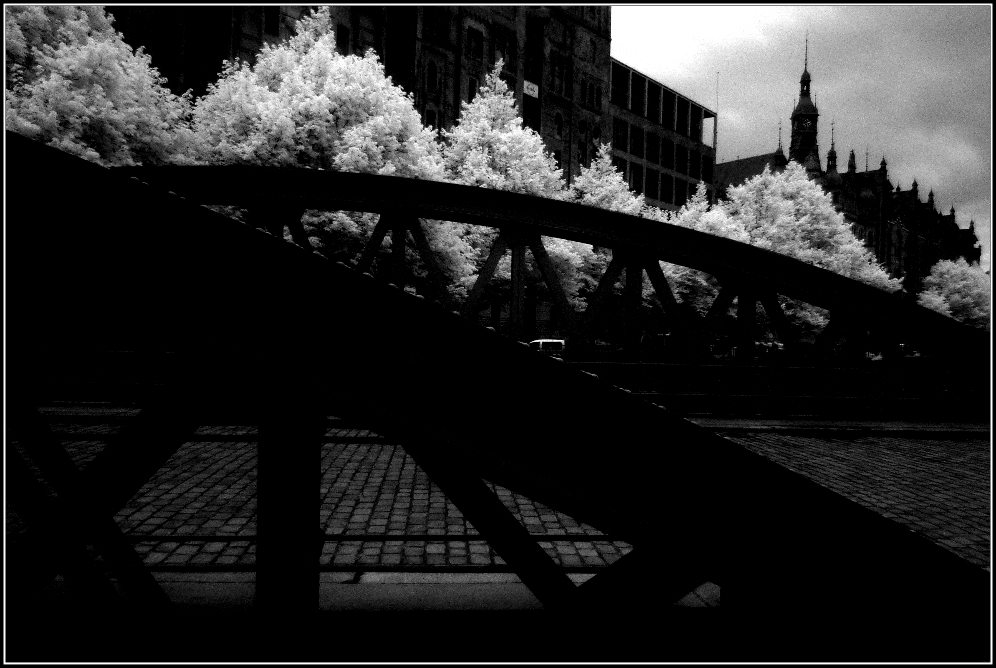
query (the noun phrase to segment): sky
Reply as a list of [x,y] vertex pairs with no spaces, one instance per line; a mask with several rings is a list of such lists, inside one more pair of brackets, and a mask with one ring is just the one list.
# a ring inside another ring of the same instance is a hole
[[946,214],[954,205],[958,224],[965,229],[972,219],[983,247],[982,266],[991,267],[992,130],[992,9],[991,5],[879,6],[635,6],[612,6],[612,56],[709,109],[718,111],[717,163],[774,151],[778,144],[780,121],[785,152],[789,146],[791,109],[799,94],[808,31],[808,67],[814,99],[820,112],[818,140],[823,168],[831,142],[831,120],[840,171],[845,171],[850,150],[855,151],[858,171],[864,171],[866,149],[869,167],[876,170],[884,154],[891,183],[907,191],[915,178],[923,201],[933,188],[937,208]]

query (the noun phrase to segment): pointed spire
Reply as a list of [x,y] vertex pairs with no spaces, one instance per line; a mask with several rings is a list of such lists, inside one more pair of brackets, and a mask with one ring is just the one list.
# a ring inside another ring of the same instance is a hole
[[835,122],[833,119],[831,122],[831,150],[835,150],[834,143],[834,126]]
[[778,152],[781,153],[783,152],[782,135],[782,122],[779,118],[778,137]]
[[806,32],[805,43],[805,47],[804,66],[804,70],[808,70],[808,28]]
[[869,157],[869,150],[867,146],[866,147],[866,158],[865,171],[867,172],[869,169],[868,161]]
[[848,161],[848,172],[852,173],[856,172],[856,159],[855,152],[851,148]]

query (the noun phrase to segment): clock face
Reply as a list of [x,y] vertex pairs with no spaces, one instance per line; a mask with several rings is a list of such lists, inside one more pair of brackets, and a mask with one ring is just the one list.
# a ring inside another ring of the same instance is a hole
[[806,130],[810,130],[812,127],[812,121],[809,119],[803,119],[801,123],[802,128]]

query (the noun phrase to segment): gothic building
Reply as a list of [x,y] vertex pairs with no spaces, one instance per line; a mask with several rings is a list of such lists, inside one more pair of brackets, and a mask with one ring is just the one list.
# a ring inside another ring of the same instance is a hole
[[835,206],[852,226],[855,233],[875,254],[878,260],[892,276],[904,278],[904,290],[912,296],[922,291],[924,278],[937,261],[962,257],[971,263],[980,261],[981,251],[972,220],[967,230],[956,224],[954,207],[945,215],[936,210],[933,190],[928,193],[926,201],[921,200],[917,182],[907,191],[889,181],[886,158],[881,159],[878,169],[868,169],[867,158],[864,171],[858,171],[854,151],[850,151],[846,168],[842,173],[837,166],[837,155],[831,127],[831,145],[827,154],[826,169],[822,168],[817,137],[819,111],[812,99],[807,47],[798,100],[791,115],[791,139],[787,158],[784,153],[780,138],[777,150],[772,153],[716,164],[716,190],[722,197],[728,188],[762,172],[766,166],[773,171],[780,171],[792,160],[804,166],[811,179],[816,181],[832,196]]
[[[427,125],[447,129],[455,123],[463,101],[471,101],[498,59],[503,61],[502,77],[510,86],[525,124],[537,131],[570,182],[592,159],[601,143],[613,143],[613,157],[634,190],[645,195],[650,205],[677,210],[704,180],[711,198],[715,148],[703,142],[703,123],[717,114],[610,57],[611,8],[607,6],[395,6],[351,5],[330,7],[337,47],[342,53],[359,54],[375,49],[392,81],[413,94],[416,108]],[[108,7],[129,45],[143,45],[176,94],[192,88],[195,95],[202,95],[221,69],[221,60],[238,57],[252,62],[264,42],[276,42],[292,34],[294,23],[309,6],[193,7]]]

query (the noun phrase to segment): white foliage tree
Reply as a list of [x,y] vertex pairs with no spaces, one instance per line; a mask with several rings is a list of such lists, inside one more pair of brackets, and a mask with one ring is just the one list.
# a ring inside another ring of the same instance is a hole
[[956,260],[941,260],[932,267],[930,274],[924,279],[924,289],[918,298],[918,303],[965,323],[980,328],[991,329],[991,279],[978,264],[969,264],[963,257]]
[[[436,131],[423,126],[411,96],[391,82],[375,52],[370,50],[362,57],[337,52],[329,8],[325,6],[297,21],[295,35],[279,45],[265,45],[253,65],[243,62],[227,62],[218,80],[197,103],[193,112],[195,133],[205,159],[214,164],[249,164],[333,170],[442,181],[446,177]],[[332,256],[356,257],[379,219],[374,214],[310,211],[301,220],[311,243]],[[472,272],[474,253],[452,224],[430,225],[426,236],[456,295],[464,292],[467,276]],[[418,264],[415,275],[425,278],[425,266]]]
[[889,293],[901,289],[901,281],[890,278],[872,254],[855,235],[843,215],[836,211],[831,198],[814,182],[808,178],[804,167],[791,161],[783,172],[774,174],[767,169],[760,175],[737,187],[730,188],[722,208],[730,219],[745,230],[751,244],[789,256],[879,288]]
[[434,131],[423,126],[410,95],[392,83],[372,49],[362,57],[337,53],[328,6],[298,20],[296,35],[276,46],[265,44],[254,65],[243,62],[227,62],[218,81],[208,87],[207,94],[197,102],[194,112],[195,130],[206,156],[213,163],[234,163],[305,167],[393,175],[435,180],[442,177],[442,162]]
[[[564,200],[567,195],[561,171],[551,153],[547,151],[538,133],[524,125],[515,105],[514,96],[500,76],[503,63],[499,60],[472,101],[463,103],[460,117],[454,127],[442,133],[446,143],[443,151],[447,173],[452,181],[462,184]],[[583,303],[578,295],[582,282],[581,271],[592,258],[591,245],[544,236],[542,241],[561,278],[567,297],[576,305]],[[463,238],[476,250],[478,266],[484,261],[496,235],[492,229],[465,225]],[[503,283],[510,278],[510,259],[507,254],[498,266],[496,278]],[[538,282],[539,272],[534,269],[531,273],[534,282]]]
[[646,206],[644,196],[635,194],[629,187],[624,176],[612,163],[611,147],[607,144],[601,144],[596,155],[589,166],[582,166],[578,175],[573,181],[569,189],[568,196],[570,200],[586,205],[633,215],[640,215]]
[[191,99],[189,93],[179,96],[172,94],[142,49],[134,50],[111,27],[111,18],[99,7],[5,7],[5,28],[7,84],[5,88],[5,128],[105,166],[122,166],[193,162],[193,137],[190,127]]

